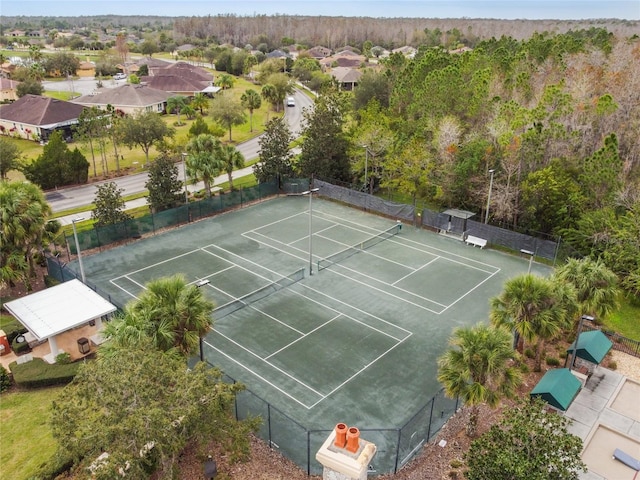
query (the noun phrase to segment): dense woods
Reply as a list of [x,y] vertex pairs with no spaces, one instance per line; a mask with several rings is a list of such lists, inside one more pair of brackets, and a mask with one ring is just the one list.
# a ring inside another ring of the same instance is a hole
[[309,47],[322,45],[335,50],[346,45],[361,46],[366,40],[389,49],[406,45],[419,46],[433,41],[432,32],[441,32],[436,36],[438,42],[447,45],[461,40],[464,45],[472,46],[482,39],[494,37],[508,36],[518,40],[529,38],[536,32],[562,33],[594,27],[606,29],[619,37],[629,37],[638,33],[638,22],[612,19],[580,20],[513,20],[454,18],[449,19],[427,18],[370,18],[363,7],[362,17],[267,15],[242,16],[225,14],[219,15],[212,3],[210,16],[177,17],[108,15],[71,17],[3,17],[2,24],[4,28],[22,28],[69,29],[93,31],[123,30],[139,32],[141,37],[146,33],[163,30],[171,32],[178,44],[188,42],[201,45],[207,41],[214,41],[219,44],[227,43],[241,47],[266,43],[272,48],[280,46],[282,39],[289,38]]
[[[490,173],[493,181],[489,221],[506,227],[534,234],[560,236],[575,249],[575,254],[602,258],[623,280],[623,286],[637,294],[640,269],[640,140],[637,134],[640,123],[640,41],[616,37],[603,29],[593,28],[560,34],[536,33],[524,40],[504,37],[479,41],[474,49],[458,54],[441,47],[421,47],[413,60],[396,53],[381,61],[384,68],[374,72],[356,88],[355,105],[361,106],[344,115],[349,171],[346,175],[344,165],[333,165],[333,178],[358,184],[367,181],[437,206],[462,208],[485,214]],[[326,167],[313,172],[304,161],[307,141],[318,151],[331,151],[333,159],[345,158],[336,150],[342,143],[333,141],[323,147],[317,125],[325,124],[324,130],[335,128],[337,121],[321,121],[319,114],[310,116],[301,161],[304,173],[327,176]],[[344,91],[330,94],[343,97]]]

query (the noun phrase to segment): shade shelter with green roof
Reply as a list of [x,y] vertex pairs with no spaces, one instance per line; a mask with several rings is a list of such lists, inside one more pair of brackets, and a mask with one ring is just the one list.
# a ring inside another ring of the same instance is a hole
[[530,398],[541,397],[547,404],[565,412],[577,395],[581,387],[581,383],[571,372],[568,368],[548,370],[538,383],[530,393]]
[[609,338],[599,330],[594,330],[580,333],[577,339],[577,351],[576,348],[576,341],[566,350],[571,357],[576,349],[575,356],[583,360],[596,364],[600,364],[613,345],[613,344]]

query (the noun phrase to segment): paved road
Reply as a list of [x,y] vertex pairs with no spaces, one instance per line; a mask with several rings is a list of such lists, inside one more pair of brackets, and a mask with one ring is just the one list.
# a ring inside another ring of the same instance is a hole
[[[146,191],[145,184],[148,178],[148,174],[145,172],[138,174],[125,176],[91,184],[45,192],[45,196],[54,213],[91,204],[95,197],[97,186],[107,182],[113,181],[117,183],[118,187],[124,189],[123,196],[139,193]],[[307,95],[297,90],[295,94],[296,106],[286,108],[285,117],[294,136],[299,136],[301,128],[303,108],[312,107],[313,102]],[[258,158],[259,152],[259,136],[237,145],[238,150],[242,153],[247,161]],[[254,173],[250,167],[239,171],[233,175],[235,179],[237,175],[248,175]],[[190,192],[203,188],[201,183],[189,187]],[[183,169],[179,168],[178,179],[183,180]],[[222,182],[226,181],[226,175],[220,177]]]

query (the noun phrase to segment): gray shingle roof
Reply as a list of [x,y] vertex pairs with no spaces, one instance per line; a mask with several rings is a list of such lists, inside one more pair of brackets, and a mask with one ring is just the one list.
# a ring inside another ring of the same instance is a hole
[[40,126],[52,125],[77,119],[80,115],[84,107],[80,105],[65,101],[51,98],[28,94],[10,104],[0,107],[0,118],[18,123]]
[[73,103],[85,105],[105,105],[110,104],[115,107],[124,106],[141,107],[165,102],[168,98],[172,96],[169,92],[153,88],[147,85],[142,85],[127,84],[111,89],[102,89],[95,95],[84,95],[73,100]]

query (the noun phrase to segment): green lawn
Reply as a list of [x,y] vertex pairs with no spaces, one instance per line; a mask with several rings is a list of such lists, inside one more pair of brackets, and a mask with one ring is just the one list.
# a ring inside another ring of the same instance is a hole
[[640,306],[630,304],[626,299],[621,299],[620,308],[604,322],[605,327],[618,333],[621,335],[634,340],[640,341]]
[[[262,133],[266,122],[274,117],[283,115],[283,111],[273,113],[269,104],[263,102],[262,107],[253,113],[253,132],[250,128],[249,116],[247,111],[247,120],[243,125],[232,127],[232,133],[233,144],[237,144],[248,140]],[[130,149],[120,144],[117,153],[124,158],[120,162],[120,168],[131,173],[136,173],[142,171],[146,162],[146,158],[143,152],[137,147]],[[166,124],[176,129],[174,141],[176,145],[185,145],[188,140],[188,132],[193,122],[181,114],[181,121],[184,125],[176,127],[177,115],[171,114],[162,117]],[[100,178],[103,174],[100,155],[97,150],[92,154],[88,145],[79,142],[75,142],[69,145],[70,149],[78,148],[90,163],[89,172],[89,177],[94,179],[94,162],[96,175]],[[16,142],[22,154],[23,159],[29,162],[33,160],[42,153],[43,148],[38,142],[10,139]],[[260,87],[253,84],[241,78],[236,78],[236,82],[230,91],[237,100],[249,87],[260,92]],[[114,148],[108,144],[107,150],[108,166],[109,172],[115,172],[116,166]],[[46,92],[46,95],[68,101],[71,92],[56,91]],[[14,181],[23,180],[24,176],[20,172],[10,171],[9,178]],[[158,153],[156,149],[152,147],[149,153],[149,158],[154,159]],[[214,124],[212,120],[206,113],[204,119],[210,125]],[[224,143],[228,143],[228,134],[226,131],[221,139]]]
[[14,480],[27,480],[37,473],[41,465],[46,464],[56,451],[57,445],[51,433],[49,425],[49,415],[51,404],[61,391],[63,387],[57,387],[38,390],[5,393],[0,396],[0,461],[1,469]]

